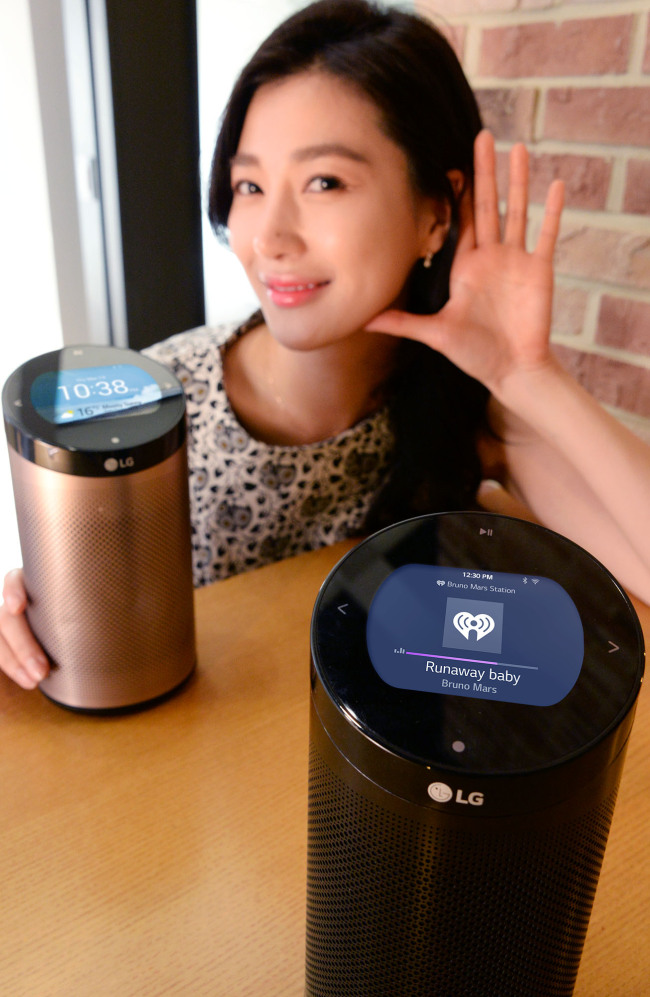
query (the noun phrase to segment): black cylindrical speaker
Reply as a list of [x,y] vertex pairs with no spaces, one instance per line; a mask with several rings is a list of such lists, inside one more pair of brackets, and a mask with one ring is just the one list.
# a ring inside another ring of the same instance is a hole
[[39,687],[52,700],[71,709],[102,711],[129,709],[159,700],[180,686],[195,667],[195,647],[184,395],[180,383],[165,367],[133,351],[107,347],[67,347],[30,360],[15,371],[6,382],[2,398],[27,593],[29,623],[49,657],[52,671]]
[[606,568],[574,543],[540,526],[484,512],[436,514],[397,524],[363,541],[336,566],[321,589],[313,615],[308,841],[306,995],[320,997],[559,997],[573,992],[643,672],[643,634],[630,602]]

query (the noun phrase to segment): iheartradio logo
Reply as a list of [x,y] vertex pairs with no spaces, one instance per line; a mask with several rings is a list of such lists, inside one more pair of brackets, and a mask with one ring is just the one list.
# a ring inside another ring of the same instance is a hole
[[461,634],[468,641],[471,633],[475,634],[477,641],[491,633],[495,626],[495,621],[491,616],[486,613],[473,615],[465,610],[456,614],[453,619],[453,625]]

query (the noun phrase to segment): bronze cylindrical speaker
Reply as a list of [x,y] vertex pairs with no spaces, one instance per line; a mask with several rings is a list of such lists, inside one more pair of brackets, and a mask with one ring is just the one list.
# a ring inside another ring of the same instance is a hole
[[106,347],[67,347],[27,362],[10,376],[3,391],[3,406],[28,601],[28,622],[50,658],[50,675],[39,685],[44,694],[59,704],[74,709],[102,712],[129,709],[157,701],[179,687],[195,668],[195,648],[184,396],[179,382],[166,368],[132,351]]
[[338,564],[321,588],[313,615],[308,838],[306,992],[309,997],[567,997],[573,992],[643,672],[643,635],[631,604],[607,569],[575,544],[539,526],[485,512],[430,515],[393,526],[364,541]]

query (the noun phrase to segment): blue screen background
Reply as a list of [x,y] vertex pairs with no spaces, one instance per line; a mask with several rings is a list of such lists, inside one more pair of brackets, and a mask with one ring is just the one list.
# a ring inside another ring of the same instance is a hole
[[384,681],[397,688],[541,706],[557,704],[570,692],[579,676],[584,656],[584,631],[576,606],[564,588],[552,579],[478,570],[411,564],[398,568],[381,584],[370,605],[366,633],[367,647],[373,667]]
[[157,381],[148,372],[133,364],[117,364],[46,372],[36,377],[32,385],[30,395],[32,404],[41,417],[56,425],[77,422],[136,409],[156,403],[165,395],[178,393],[178,389],[170,384],[170,391],[164,393]]

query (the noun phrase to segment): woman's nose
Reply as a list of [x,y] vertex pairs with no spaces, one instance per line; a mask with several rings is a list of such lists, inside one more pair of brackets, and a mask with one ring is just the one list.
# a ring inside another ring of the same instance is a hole
[[298,208],[290,194],[285,192],[267,201],[266,208],[259,220],[259,226],[253,238],[253,248],[258,255],[270,258],[276,258],[301,252],[304,247],[304,241],[300,232]]

